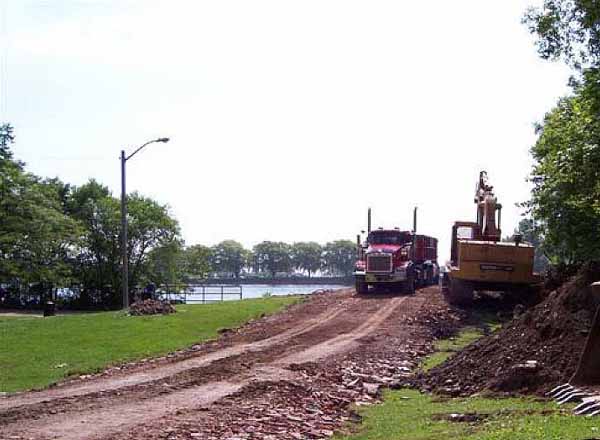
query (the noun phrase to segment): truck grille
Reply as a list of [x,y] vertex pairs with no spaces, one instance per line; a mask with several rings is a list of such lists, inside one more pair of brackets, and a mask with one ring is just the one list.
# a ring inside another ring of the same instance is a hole
[[367,272],[386,272],[388,273],[392,271],[392,260],[391,255],[385,254],[378,254],[374,255],[367,255]]

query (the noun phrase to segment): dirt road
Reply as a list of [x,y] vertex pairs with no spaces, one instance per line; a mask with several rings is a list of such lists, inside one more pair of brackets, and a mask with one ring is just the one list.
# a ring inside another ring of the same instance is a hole
[[438,287],[429,287],[412,296],[390,295],[357,296],[352,289],[319,294],[278,314],[252,322],[241,328],[227,332],[219,339],[170,356],[111,369],[93,377],[70,381],[45,391],[17,394],[0,400],[0,439],[163,439],[326,438],[352,416],[350,403],[370,401],[376,396],[378,385],[399,384],[414,368],[419,357],[429,352],[434,338],[452,329],[458,318],[444,305]]

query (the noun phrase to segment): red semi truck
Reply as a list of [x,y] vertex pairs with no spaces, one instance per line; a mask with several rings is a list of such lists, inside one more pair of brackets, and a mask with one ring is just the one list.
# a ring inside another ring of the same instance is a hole
[[369,208],[368,223],[368,235],[365,243],[361,243],[360,236],[357,237],[358,255],[354,273],[357,293],[362,294],[367,293],[370,287],[376,288],[385,287],[403,291],[411,294],[415,292],[416,287],[425,286],[437,283],[439,279],[439,267],[437,263],[437,239],[429,236],[416,234],[416,208],[415,211],[413,231],[402,231],[397,228],[393,229],[385,229],[381,228],[371,231],[371,212]]

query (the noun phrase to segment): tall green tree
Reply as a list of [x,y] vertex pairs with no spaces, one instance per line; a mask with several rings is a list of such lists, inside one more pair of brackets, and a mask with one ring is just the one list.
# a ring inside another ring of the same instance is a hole
[[210,248],[202,245],[195,245],[184,248],[182,240],[175,239],[152,249],[148,254],[144,271],[143,280],[151,282],[157,286],[164,285],[172,285],[205,279],[211,270],[210,261],[212,252]]
[[67,216],[63,211],[57,182],[45,182],[33,175],[25,172],[23,163],[14,160],[10,146],[14,141],[12,126],[6,124],[0,127],[0,281],[10,281],[27,287],[33,283],[40,285],[42,292],[49,293],[53,287],[69,284],[71,276],[71,261],[78,247],[82,231],[77,222]]
[[[15,141],[14,129],[11,124],[5,123],[0,125],[0,160],[4,162],[5,161],[13,161],[13,154],[10,147]],[[22,168],[22,163],[18,163],[21,170]]]
[[238,279],[247,262],[247,252],[244,248],[243,245],[233,240],[225,240],[213,247],[211,260],[213,269],[218,272],[224,273],[228,273]]
[[600,159],[600,73],[600,0],[544,0],[542,7],[530,8],[523,18],[530,31],[537,36],[537,45],[540,56],[545,59],[562,59],[579,74],[571,79],[572,95],[562,98],[537,128],[538,139],[531,151],[535,161],[531,178],[534,186],[532,198],[527,205],[535,220],[536,230],[543,238],[542,248],[553,263],[580,263],[587,260],[600,258],[600,246],[596,238],[600,232],[600,176],[597,165]]
[[185,277],[189,279],[205,279],[213,269],[211,265],[212,255],[212,251],[209,247],[198,244],[185,248],[183,258],[183,269]]
[[255,262],[255,267],[261,272],[265,272],[269,273],[271,277],[275,277],[277,273],[282,272],[288,273],[292,267],[291,249],[288,244],[281,242],[264,241],[254,246],[253,251]]
[[571,66],[578,69],[600,65],[600,0],[544,0],[542,7],[528,8],[523,20],[531,32],[537,36],[537,45],[540,56],[546,59],[563,59]]
[[67,207],[69,214],[83,225],[85,231],[81,248],[76,260],[75,271],[78,281],[82,286],[82,306],[94,306],[103,304],[114,307],[119,305],[118,292],[121,286],[120,269],[120,214],[118,201],[112,197],[109,189],[93,180],[79,187],[73,188]]
[[349,240],[338,240],[336,241],[330,242],[325,245],[323,255],[324,266],[325,270],[331,274],[337,275],[340,274],[346,276],[350,275],[353,271],[356,260],[356,244]]
[[586,71],[581,83],[577,85],[572,96],[561,99],[556,107],[549,112],[537,130],[538,138],[531,151],[535,161],[531,179],[534,185],[531,202],[529,206],[535,219],[540,222],[544,238],[544,244],[546,252],[554,262],[577,263],[592,259],[600,259],[600,166],[600,128],[598,90],[597,84],[600,79],[598,71]]
[[[120,205],[118,200],[112,196],[108,188],[92,180],[86,184],[72,190],[67,207],[69,213],[85,226],[84,243],[77,259],[77,271],[80,281],[84,286],[84,291],[95,296],[87,298],[92,302],[100,302],[114,307],[120,305],[121,266],[120,227]],[[154,249],[170,244],[179,238],[179,228],[176,220],[171,217],[166,206],[161,205],[150,199],[134,193],[128,196],[128,238],[129,284],[133,290],[144,278],[149,253]]]
[[322,256],[323,250],[321,245],[315,242],[297,242],[292,245],[291,250],[293,267],[307,272],[309,277],[321,268],[322,262]]
[[180,233],[178,222],[170,215],[168,207],[135,192],[128,196],[128,252],[130,264],[130,281],[133,286],[137,285],[143,273],[144,264],[149,251],[166,243],[170,243],[179,239]]
[[184,277],[184,250],[182,242],[176,239],[165,243],[150,250],[147,257],[142,277],[143,282],[151,282],[157,286],[178,284],[182,282]]

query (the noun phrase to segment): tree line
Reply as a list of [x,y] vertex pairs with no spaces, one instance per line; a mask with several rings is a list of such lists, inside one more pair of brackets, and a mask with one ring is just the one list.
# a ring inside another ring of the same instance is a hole
[[[181,242],[174,242],[167,246],[159,247],[150,252],[149,257],[151,269],[148,275],[154,284],[171,284],[190,279],[204,279],[212,277],[229,278],[239,278],[244,275],[262,276],[269,278],[299,274],[310,277],[316,273],[337,276],[347,276],[352,273],[356,257],[356,246],[352,241],[346,240],[333,241],[324,245],[314,242],[298,242],[290,244],[284,242],[264,241],[256,245],[251,249],[247,249],[239,242],[232,240],[226,240],[211,247],[197,245],[185,248]],[[188,270],[190,258],[194,261],[194,271]]]
[[600,1],[545,0],[542,6],[528,9],[523,21],[535,37],[539,55],[544,59],[564,61],[573,70],[570,81],[571,93],[559,99],[555,107],[548,111],[541,123],[536,126],[537,140],[531,151],[535,162],[529,179],[533,186],[532,198],[523,205],[527,211],[528,216],[520,226],[528,236],[538,241],[545,258],[554,264],[579,265],[590,260],[600,260],[600,157]]
[[[79,286],[76,306],[84,308],[116,308],[121,302],[120,202],[107,187],[93,179],[81,186],[70,185],[57,178],[42,178],[27,171],[23,162],[14,158],[11,146],[15,140],[13,128],[9,123],[0,126],[0,300],[5,305],[20,305],[24,294],[33,294],[39,298],[48,298],[56,288]],[[130,286],[184,282],[190,279],[204,279],[214,274],[235,277],[248,273],[272,277],[297,270],[310,276],[316,272],[345,275],[351,273],[355,252],[354,244],[348,240],[335,241],[322,246],[314,242],[290,244],[266,241],[249,250],[231,239],[212,247],[200,245],[185,246],[179,225],[166,206],[135,192],[128,195],[128,249]]]

